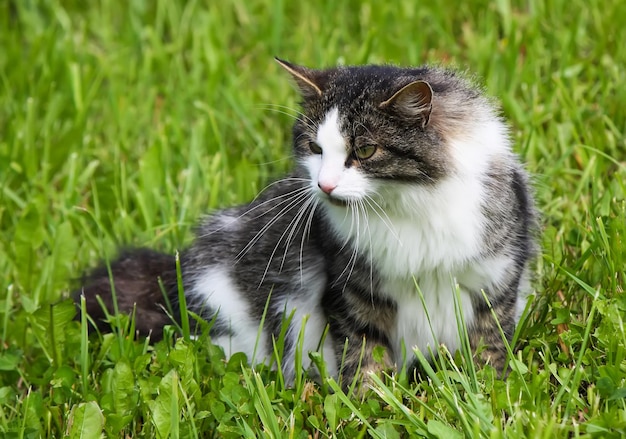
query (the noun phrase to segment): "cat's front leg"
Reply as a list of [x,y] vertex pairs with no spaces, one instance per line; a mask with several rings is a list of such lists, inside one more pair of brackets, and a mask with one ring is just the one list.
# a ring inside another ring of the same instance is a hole
[[323,301],[325,312],[328,318],[331,333],[335,342],[335,349],[337,362],[340,366],[340,380],[343,388],[348,389],[356,378],[361,389],[366,388],[371,373],[379,373],[383,370],[391,369],[395,366],[393,361],[394,355],[391,339],[397,316],[397,308],[395,303],[369,291],[370,285],[360,285],[356,280],[361,278],[355,276],[350,283],[341,289],[329,289]]
[[342,387],[346,390],[351,386],[355,378],[357,378],[356,386],[358,394],[363,392],[367,387],[370,382],[370,378],[373,373],[379,375],[384,371],[394,370],[395,365],[392,359],[390,348],[385,341],[373,337],[369,337],[365,334],[357,334],[355,333],[346,339],[341,355],[341,359],[340,378]]
[[469,340],[473,352],[480,351],[475,361],[480,364],[488,364],[492,366],[501,374],[504,372],[507,356],[505,341],[502,335],[503,333],[507,342],[511,341],[516,326],[515,315],[515,302],[509,299],[500,299],[492,303],[493,312],[486,303],[482,303],[477,306],[475,310],[475,318],[468,330]]

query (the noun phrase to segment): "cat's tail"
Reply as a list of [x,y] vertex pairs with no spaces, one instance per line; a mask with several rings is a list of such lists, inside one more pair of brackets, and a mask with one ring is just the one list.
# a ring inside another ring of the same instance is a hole
[[176,262],[174,256],[160,253],[152,250],[142,248],[123,251],[118,258],[109,265],[110,269],[105,265],[98,267],[83,279],[82,287],[74,293],[74,301],[79,305],[81,295],[85,297],[86,309],[100,331],[108,332],[112,330],[106,320],[106,314],[102,305],[110,315],[115,314],[114,293],[117,303],[118,312],[128,314],[135,312],[135,328],[138,333],[145,336],[149,335],[154,342],[162,338],[164,325],[173,323],[166,311],[168,307],[166,297],[174,309],[173,316],[178,317],[177,305],[177,285]]

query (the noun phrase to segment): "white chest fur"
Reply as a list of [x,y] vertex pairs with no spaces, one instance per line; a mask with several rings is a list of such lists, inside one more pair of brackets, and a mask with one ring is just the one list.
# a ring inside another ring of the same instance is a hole
[[374,264],[381,281],[380,290],[375,292],[396,301],[398,310],[396,324],[392,336],[395,359],[400,364],[405,346],[406,356],[411,356],[413,348],[418,348],[427,355],[429,346],[435,351],[437,344],[445,344],[452,352],[459,347],[459,328],[457,323],[461,314],[466,325],[470,325],[474,318],[471,294],[461,289],[457,292],[456,282],[470,281],[471,287],[487,288],[488,278],[495,274],[473,267],[483,265],[476,261],[481,249],[483,218],[480,209],[481,187],[452,178],[434,188],[392,187],[381,209],[355,212],[362,217],[355,221],[341,206],[329,206],[328,213],[341,239],[349,239],[359,252]]
[[405,354],[407,359],[413,357],[413,350],[418,349],[428,357],[429,349],[435,352],[439,344],[444,344],[453,353],[460,345],[460,333],[458,324],[461,320],[461,315],[465,324],[470,324],[474,317],[469,293],[461,290],[457,293],[454,280],[448,277],[433,274],[428,276],[423,276],[411,283],[403,281],[388,281],[384,283],[383,288],[397,303],[397,317],[395,329],[392,334],[391,340],[396,364],[402,364]]

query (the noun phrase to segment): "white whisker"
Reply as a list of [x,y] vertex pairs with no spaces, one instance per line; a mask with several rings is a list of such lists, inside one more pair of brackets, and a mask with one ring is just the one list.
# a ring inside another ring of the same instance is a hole
[[[259,215],[252,217],[254,219],[258,218],[277,207],[288,200],[288,198],[296,193],[308,190],[308,187],[303,186],[286,193],[279,194],[275,197],[271,198],[253,206],[252,208],[248,209],[239,215],[233,218],[226,224],[207,233],[199,234],[197,238],[204,238],[220,231],[232,225],[245,216],[269,204],[273,203],[277,200],[283,198],[287,198],[287,200],[282,201],[268,210],[263,212]],[[301,182],[310,182],[310,179],[290,177],[275,181],[269,184],[254,198],[250,204],[251,205],[259,198],[261,194],[271,187],[277,184],[288,181]]]
[[318,197],[312,196],[313,204],[308,217],[305,223],[305,227],[303,233],[302,233],[300,249],[299,258],[299,264],[301,279],[301,285],[303,282],[303,261],[304,243],[305,239],[308,239],[310,233],[313,220],[316,209],[319,203]]
[[268,262],[265,269],[258,286],[260,287],[264,281],[266,277],[277,250],[286,235],[285,248],[279,269],[279,273],[283,269],[289,247],[294,236],[300,228],[302,226],[301,219],[306,213],[307,209],[313,204],[313,200],[311,196],[308,197],[302,206],[300,206],[297,212],[291,220],[286,228],[277,241],[275,246],[268,259]]
[[371,209],[379,218],[399,244],[401,246],[403,245],[391,223],[393,223],[382,207],[370,196],[366,195],[364,198],[364,200],[368,205]]
[[299,120],[303,123],[310,129],[314,132],[316,132],[319,124],[300,110],[288,106],[276,104],[266,104],[258,106],[258,108],[286,115],[296,120]]
[[363,213],[365,224],[366,229],[368,234],[369,246],[368,253],[369,257],[370,269],[369,275],[370,283],[370,294],[372,301],[372,306],[374,306],[374,299],[373,276],[373,254],[374,250],[372,244],[372,238],[370,226],[365,204],[367,198],[359,200],[359,205]]
[[282,204],[287,204],[273,218],[263,225],[263,226],[240,252],[234,257],[237,263],[256,243],[269,228],[284,215],[291,210],[301,201],[307,197],[307,190],[303,188],[297,191],[297,193],[292,195],[289,199],[283,200],[275,206],[273,206],[269,211],[262,213],[265,214],[275,209]]
[[353,227],[356,231],[355,239],[353,239],[353,245],[350,257],[346,265],[338,277],[336,283],[346,273],[346,278],[342,290],[344,292],[352,274],[357,261],[359,252],[360,230],[360,224],[359,213],[355,206],[355,202],[351,201],[348,205],[348,210],[350,211],[352,220],[351,223],[349,236],[353,235]]
[[300,208],[294,217],[290,222],[287,228],[279,240],[279,244],[287,231],[291,230],[287,238],[283,255],[279,269],[279,271],[282,271],[287,255],[287,251],[295,233],[299,230],[302,225],[300,221],[302,217],[306,214],[307,209],[313,204],[313,200],[310,196]]

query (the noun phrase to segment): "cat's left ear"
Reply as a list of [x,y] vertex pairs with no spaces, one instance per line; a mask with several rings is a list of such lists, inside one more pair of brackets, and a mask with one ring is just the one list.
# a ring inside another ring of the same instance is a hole
[[427,82],[419,80],[410,83],[402,88],[385,101],[380,104],[378,108],[385,109],[391,109],[397,112],[403,116],[411,120],[419,120],[422,129],[426,127],[428,123],[432,109],[432,104],[433,92],[431,87]]
[[322,96],[322,79],[320,76],[318,71],[284,61],[276,57],[275,59],[284,69],[288,71],[295,80],[304,98],[309,99]]

